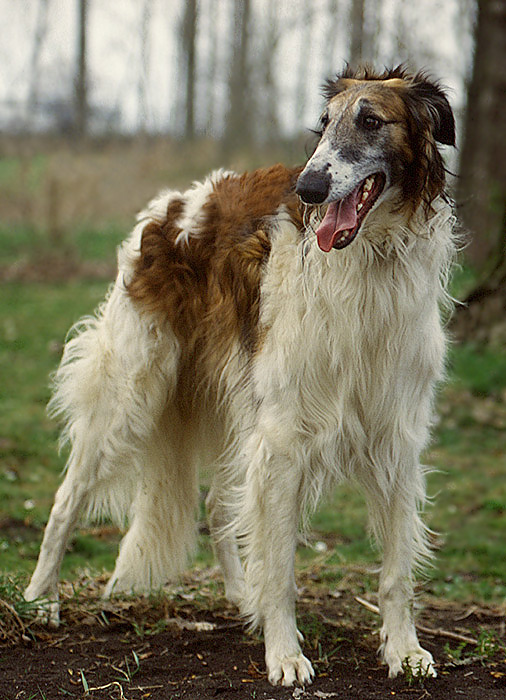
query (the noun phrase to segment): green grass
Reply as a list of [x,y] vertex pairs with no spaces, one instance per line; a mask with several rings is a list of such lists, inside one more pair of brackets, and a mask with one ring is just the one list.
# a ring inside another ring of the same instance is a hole
[[0,186],[12,188],[14,190],[18,188],[21,184],[32,192],[41,185],[42,180],[47,167],[48,159],[45,154],[39,153],[31,157],[28,161],[19,157],[2,157],[0,160]]
[[[58,244],[66,254],[82,261],[90,261],[115,260],[115,252],[118,245],[125,237],[129,229],[129,225],[122,226],[108,223],[99,228],[91,226],[82,225],[71,230],[63,230],[61,239]],[[0,248],[1,264],[6,265],[13,264],[22,260],[36,264],[42,260],[54,255],[56,243],[45,229],[33,225],[23,224],[14,224],[7,226],[0,224]],[[134,223],[133,217],[130,226]]]
[[[506,539],[506,401],[506,359],[503,354],[468,346],[454,346],[449,363],[450,381],[440,399],[441,417],[432,446],[424,460],[438,470],[428,476],[429,493],[435,496],[435,504],[426,508],[428,525],[442,534],[434,568],[429,570],[425,589],[437,595],[455,599],[502,602],[506,596],[506,559],[503,552]],[[5,283],[0,286],[0,462],[0,553],[3,571],[26,575],[33,570],[41,537],[64,461],[57,453],[57,428],[44,414],[49,394],[48,377],[59,361],[62,342],[70,325],[82,315],[91,312],[103,297],[108,283],[83,280],[64,284]],[[322,580],[333,587],[355,567],[373,567],[380,558],[368,539],[363,498],[353,487],[344,484],[322,506],[312,521],[316,538],[327,542],[326,553],[302,546],[299,551],[299,567],[319,566]],[[112,570],[119,534],[105,530],[97,534],[81,528],[76,535],[64,559],[63,576],[72,579],[82,567],[96,572]],[[203,536],[197,561],[209,564],[211,556],[208,540]],[[362,585],[376,585],[375,577],[362,578]]]
[[[82,315],[91,311],[103,296],[107,287],[106,283],[81,281],[63,285],[14,283],[1,285],[0,299],[0,499],[7,507],[2,507],[2,518],[13,519],[0,532],[0,544],[3,566],[10,571],[29,571],[33,566],[40,538],[40,528],[46,521],[64,461],[57,453],[57,427],[46,417],[45,408],[49,395],[49,376],[58,363],[63,341],[69,326]],[[81,553],[77,558],[81,566],[86,564],[90,557]],[[96,546],[97,554],[103,547],[100,542]],[[69,574],[68,562],[64,566]]]
[[484,347],[467,344],[452,349],[449,358],[450,373],[457,388],[465,389],[477,396],[500,396],[505,391],[506,381],[506,353]]

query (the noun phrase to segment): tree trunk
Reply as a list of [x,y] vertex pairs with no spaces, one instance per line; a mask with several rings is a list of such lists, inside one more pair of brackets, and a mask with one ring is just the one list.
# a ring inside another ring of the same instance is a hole
[[341,18],[339,10],[339,0],[328,0],[327,5],[327,34],[324,47],[324,59],[325,71],[328,78],[333,77],[337,71],[337,67],[335,63],[335,52],[338,38],[339,26],[341,22]]
[[234,23],[229,88],[229,106],[226,123],[224,146],[227,153],[240,146],[248,146],[252,140],[252,111],[253,107],[248,67],[249,32],[250,0],[234,0],[232,4],[234,11]]
[[306,116],[308,81],[308,70],[309,64],[308,57],[312,52],[313,29],[315,9],[313,3],[303,4],[301,47],[299,54],[297,71],[296,100],[296,107],[295,112],[298,125],[304,125],[306,122]]
[[144,135],[147,131],[148,115],[147,92],[147,88],[149,76],[150,50],[150,41],[149,32],[152,9],[152,0],[144,0],[142,11],[140,26],[140,68],[137,93],[138,95],[138,129]]
[[38,90],[40,77],[39,74],[39,65],[40,55],[44,40],[46,35],[49,0],[39,0],[35,33],[30,64],[29,85],[26,120],[28,130],[33,125],[35,113],[37,109],[39,94]]
[[352,0],[350,8],[350,21],[351,33],[349,55],[349,61],[352,67],[356,68],[364,58],[364,0]]
[[78,0],[78,55],[75,94],[75,131],[77,136],[81,138],[87,133],[88,125],[88,101],[87,78],[87,26],[88,0]]
[[472,77],[470,82],[457,195],[458,213],[465,227],[473,237],[467,249],[468,260],[481,274],[482,280],[464,301],[466,305],[457,309],[453,325],[459,338],[498,343],[506,343],[506,90],[506,75],[502,68],[506,63],[506,3],[502,0],[478,0],[478,11],[475,35],[475,50]]
[[262,119],[256,122],[263,121],[259,135],[263,141],[272,144],[278,142],[280,133],[277,109],[279,91],[276,79],[275,60],[280,34],[278,15],[278,5],[272,1],[267,7],[267,21],[263,31],[263,40],[261,54],[259,58],[260,65],[259,76],[261,83],[260,95],[262,107]]
[[185,0],[185,12],[183,20],[182,37],[182,41],[183,61],[185,69],[185,87],[184,110],[185,117],[184,128],[184,135],[185,139],[190,141],[195,138],[195,95],[196,73],[196,51],[197,21],[198,15],[197,0]]
[[470,340],[484,344],[488,344],[503,348],[506,346],[506,256],[503,248],[503,255],[497,266],[484,281],[473,290],[464,301],[464,305],[457,308],[453,321],[453,327],[454,335],[460,340]]
[[219,39],[218,6],[217,0],[209,0],[208,6],[207,29],[209,40],[209,47],[206,61],[207,67],[206,82],[205,111],[206,117],[205,124],[206,132],[211,134],[217,132],[216,115],[216,96],[218,81],[218,41]]
[[502,0],[478,0],[478,13],[475,34],[475,52],[472,76],[469,88],[458,187],[456,196],[460,219],[473,237],[466,253],[470,262],[480,270],[497,266],[497,256],[503,252],[506,241],[505,223],[506,216],[506,73],[503,68],[506,64],[506,2]]

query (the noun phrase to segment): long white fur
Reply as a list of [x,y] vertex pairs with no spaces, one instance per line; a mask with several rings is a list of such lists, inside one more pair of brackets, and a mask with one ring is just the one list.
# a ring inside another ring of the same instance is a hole
[[[283,227],[274,244],[263,288],[263,323],[271,329],[255,366],[255,393],[263,398],[257,428],[250,440],[246,481],[242,500],[242,526],[246,534],[246,598],[243,607],[253,624],[264,626],[270,680],[289,679],[308,680],[303,658],[295,653],[295,660],[269,659],[269,637],[279,638],[280,612],[285,601],[293,599],[293,516],[306,507],[313,509],[322,493],[334,482],[344,477],[358,482],[368,499],[371,527],[384,549],[384,566],[380,577],[380,605],[385,625],[382,628],[383,654],[392,675],[399,673],[407,656],[415,668],[419,662],[432,674],[432,659],[418,644],[410,610],[413,595],[412,568],[429,556],[425,528],[418,513],[425,499],[424,469],[419,464],[419,454],[428,440],[434,383],[442,376],[445,341],[437,308],[447,297],[444,289],[449,263],[453,256],[453,219],[450,208],[441,200],[435,203],[434,217],[427,225],[415,219],[409,228],[389,212],[387,222],[377,213],[375,226],[390,233],[375,245],[373,232],[365,230],[352,245],[335,255],[323,256],[314,243],[302,256],[291,227]],[[297,635],[292,617],[286,659],[293,658]],[[278,571],[286,571],[282,582]]]
[[[446,300],[445,281],[454,250],[452,210],[441,198],[433,202],[433,218],[427,223],[420,212],[407,222],[384,201],[364,224],[358,238],[345,250],[321,253],[309,228],[305,241],[282,210],[271,220],[272,249],[261,286],[261,325],[267,332],[250,368],[236,347],[215,380],[220,386],[221,410],[205,417],[205,431],[183,424],[171,402],[175,389],[180,348],[172,329],[134,308],[125,289],[139,252],[142,229],[149,220],[159,220],[176,193],[167,191],[144,212],[133,234],[120,251],[118,280],[97,315],[80,323],[66,346],[49,409],[65,419],[64,438],[71,448],[64,481],[57,493],[35,571],[25,595],[29,601],[43,596],[51,601],[50,620],[58,624],[58,574],[66,542],[81,512],[131,523],[105,593],[156,588],[184,568],[194,543],[197,505],[197,467],[200,462],[215,462],[216,474],[208,500],[211,531],[224,574],[227,593],[253,625],[263,626],[269,679],[274,683],[310,682],[314,670],[301,651],[295,618],[294,553],[301,514],[313,510],[323,492],[342,478],[352,479],[363,488],[369,508],[371,526],[385,553],[378,594],[383,618],[382,651],[392,676],[400,672],[405,659],[433,673],[432,656],[419,646],[412,618],[413,568],[429,556],[425,529],[419,514],[425,498],[424,470],[418,460],[430,432],[434,384],[442,377],[445,340],[438,309]],[[214,180],[186,192],[185,220],[196,221]],[[191,238],[183,233],[182,241],[191,246]]]
[[185,192],[184,201],[184,210],[178,222],[178,226],[181,230],[176,239],[176,243],[180,244],[184,243],[188,244],[190,236],[196,235],[201,227],[203,216],[203,208],[216,183],[223,178],[237,175],[232,171],[228,171],[224,169],[219,169],[214,171],[202,182],[197,181],[193,183],[193,187]]

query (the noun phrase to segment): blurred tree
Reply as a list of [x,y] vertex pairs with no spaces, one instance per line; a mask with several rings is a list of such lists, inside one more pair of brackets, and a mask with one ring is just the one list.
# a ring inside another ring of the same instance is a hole
[[277,110],[279,99],[279,90],[276,79],[275,64],[276,53],[281,35],[278,17],[279,6],[271,1],[266,7],[266,21],[262,33],[262,46],[257,58],[259,71],[259,82],[262,88],[258,92],[259,103],[258,107],[263,119],[255,121],[261,125],[262,130],[259,135],[261,139],[271,144],[278,140],[280,133]]
[[379,2],[368,2],[365,0],[351,0],[349,11],[350,41],[348,54],[350,66],[355,67],[362,63],[372,61],[374,54],[374,46],[375,34],[379,23],[377,15]]
[[309,57],[312,52],[312,41],[314,37],[314,30],[315,5],[312,3],[303,4],[303,10],[301,18],[302,24],[301,47],[299,51],[299,60],[297,70],[297,82],[295,90],[296,100],[296,119],[299,124],[303,124],[307,121],[305,115],[307,104]]
[[253,112],[254,108],[249,67],[248,63],[249,49],[250,14],[251,6],[250,0],[232,0],[231,6],[234,16],[229,83],[229,101],[225,127],[224,144],[225,151],[229,152],[238,147],[247,147],[252,143],[253,129]]
[[500,68],[506,66],[506,3],[502,0],[478,0],[475,33],[475,54],[471,80],[469,85],[457,195],[461,219],[474,236],[468,250],[468,256],[472,263],[482,269],[493,255],[504,254],[506,210],[506,72]]
[[147,87],[149,79],[149,68],[150,62],[149,57],[150,41],[149,32],[152,10],[152,0],[144,0],[140,24],[140,68],[138,82],[138,99],[139,129],[144,134],[147,130],[148,111],[147,96]]
[[506,2],[502,0],[478,0],[473,71],[469,86],[457,197],[460,217],[465,227],[474,236],[467,250],[468,261],[482,274],[482,280],[466,299],[467,308],[457,314],[457,323],[474,337],[484,333],[483,329],[498,321],[502,322],[505,339],[504,313],[506,309],[506,75],[503,68],[506,64]]
[[206,61],[207,69],[205,88],[205,128],[207,132],[212,134],[216,126],[216,109],[218,81],[218,49],[219,27],[217,19],[218,15],[218,0],[209,0],[207,5],[208,11],[207,34],[209,41],[209,47]]
[[182,62],[184,73],[184,98],[183,113],[185,114],[184,135],[187,140],[193,140],[195,137],[195,96],[196,74],[196,48],[198,17],[198,9],[197,0],[185,0],[184,4],[185,8],[182,24],[181,41],[182,39]]
[[[412,37],[410,37],[409,25],[410,23],[407,14],[410,9],[403,0],[397,0],[394,6],[395,20],[395,26],[393,30],[393,39],[390,60],[391,65],[396,65],[402,61],[406,61],[407,57],[413,58],[413,53],[415,49],[414,41],[412,45]],[[420,47],[416,45],[416,50]]]
[[88,125],[88,101],[87,78],[87,28],[88,0],[78,0],[78,49],[77,54],[78,58],[77,65],[75,87],[75,131],[78,137],[82,137],[86,134]]
[[335,56],[339,26],[341,22],[341,17],[339,11],[339,0],[327,0],[327,28],[324,46],[324,67],[328,78],[332,76],[336,73]]
[[29,82],[26,121],[28,129],[33,125],[34,119],[38,105],[39,97],[39,86],[40,82],[39,69],[40,55],[47,29],[47,20],[49,0],[39,0],[34,38],[30,63]]
[[350,18],[349,22],[351,31],[349,54],[349,61],[351,65],[355,67],[361,62],[364,57],[364,0],[351,0],[350,11]]

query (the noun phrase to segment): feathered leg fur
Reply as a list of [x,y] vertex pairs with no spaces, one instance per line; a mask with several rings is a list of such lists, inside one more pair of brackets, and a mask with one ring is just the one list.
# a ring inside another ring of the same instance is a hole
[[427,530],[420,517],[419,508],[425,499],[425,488],[423,468],[417,464],[406,463],[397,472],[397,477],[386,492],[378,487],[371,489],[370,481],[365,487],[372,529],[383,550],[383,560],[379,584],[379,604],[382,620],[380,653],[384,662],[388,665],[390,677],[394,677],[403,671],[404,664],[410,665],[414,673],[436,676],[431,654],[419,645],[413,617],[414,583],[413,574],[416,566],[426,561],[431,556],[427,540]]
[[49,616],[54,625],[58,623],[58,602],[57,584],[61,560],[68,540],[81,512],[95,516],[106,513],[122,526],[129,517],[132,525],[122,544],[116,570],[106,591],[144,589],[158,585],[183,567],[194,539],[197,493],[195,469],[185,453],[184,444],[178,443],[167,406],[175,390],[178,355],[178,343],[167,328],[162,331],[154,324],[137,313],[120,278],[96,317],[81,322],[74,336],[66,345],[62,361],[54,379],[55,390],[50,406],[51,412],[65,419],[63,441],[71,443],[65,478],[57,494],[45,532],[38,563],[25,594],[27,601],[46,597],[51,603]]
[[104,593],[106,597],[115,592],[146,592],[157,589],[167,581],[177,576],[185,567],[196,540],[196,518],[198,506],[198,483],[195,463],[187,446],[186,433],[179,424],[178,418],[166,412],[150,438],[143,457],[141,482],[132,507],[133,518],[128,531],[122,541],[114,572],[109,581]]
[[224,486],[221,479],[221,475],[217,472],[206,500],[206,506],[211,537],[215,554],[222,570],[225,586],[226,599],[239,606],[244,598],[244,575],[235,534],[229,526],[232,519],[232,516],[224,501]]
[[274,684],[291,685],[296,681],[303,683],[310,682],[314,674],[311,664],[301,651],[300,642],[301,636],[296,627],[295,608],[296,591],[294,574],[295,554],[301,506],[300,493],[302,465],[295,455],[289,455],[271,445],[264,435],[254,433],[250,440],[251,453],[241,517],[244,530],[244,543],[246,586],[246,595],[243,605],[243,612],[254,626],[263,626],[266,662],[269,681]]

